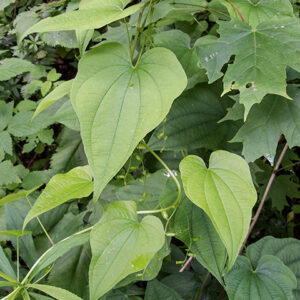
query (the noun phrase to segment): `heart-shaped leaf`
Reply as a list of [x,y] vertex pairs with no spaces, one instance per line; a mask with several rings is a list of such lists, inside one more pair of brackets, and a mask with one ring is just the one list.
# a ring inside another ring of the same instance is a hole
[[274,300],[272,299],[288,300],[293,299],[292,289],[296,288],[297,282],[294,274],[288,267],[284,265],[280,259],[271,255],[264,255],[259,260],[255,269],[253,268],[252,263],[247,257],[241,256],[238,258],[235,265],[225,277],[226,289],[230,300],[236,300],[240,299],[247,300],[261,299],[266,300]]
[[168,112],[174,99],[181,94],[187,83],[186,75],[176,57],[171,51],[163,48],[153,48],[145,53],[137,66],[132,66],[127,48],[117,43],[106,43],[87,52],[80,61],[78,74],[73,84],[71,93],[72,103],[79,118],[83,142],[89,163],[93,171],[95,182],[94,200],[96,200],[105,186],[122,167],[142,138],[162,121]]
[[191,201],[203,209],[210,218],[214,226],[225,246],[229,255],[228,270],[232,267],[237,256],[240,248],[247,233],[251,217],[252,209],[256,201],[256,193],[247,163],[240,156],[224,151],[216,151],[211,154],[209,164],[209,168],[206,167],[204,161],[199,157],[192,155],[185,157],[180,164],[180,170],[186,194]]
[[92,230],[91,235],[92,260],[90,266],[89,276],[90,284],[90,300],[96,300],[112,288],[117,283],[128,275],[139,271],[145,268],[154,256],[163,246],[165,239],[164,230],[161,222],[157,217],[151,216],[147,216],[139,223],[137,218],[136,209],[136,204],[132,201],[124,202],[112,202],[106,209],[102,218]]

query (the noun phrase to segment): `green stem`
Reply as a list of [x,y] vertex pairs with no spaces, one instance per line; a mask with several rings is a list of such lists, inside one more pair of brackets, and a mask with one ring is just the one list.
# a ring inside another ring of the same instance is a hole
[[[36,217],[38,222],[40,225],[43,231],[47,237],[53,247],[55,244],[51,238],[47,231],[40,220],[39,217]],[[29,199],[28,200],[28,196],[26,196],[26,199],[31,208],[32,208],[32,205]]]
[[20,265],[19,260],[19,238],[18,236],[16,240],[17,246],[17,280],[19,283],[19,277],[20,279],[19,272]]
[[127,22],[125,18],[124,17],[124,22],[126,27],[127,35],[128,43],[129,51],[130,56],[131,54],[131,40],[129,31]]

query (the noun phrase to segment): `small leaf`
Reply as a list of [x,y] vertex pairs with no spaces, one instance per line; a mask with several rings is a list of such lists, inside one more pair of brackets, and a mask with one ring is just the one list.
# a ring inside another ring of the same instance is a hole
[[41,93],[43,97],[49,92],[52,86],[52,82],[50,81],[45,81],[41,86]]
[[279,258],[271,255],[264,255],[259,260],[256,267],[253,269],[251,262],[248,258],[242,256],[237,259],[236,263],[229,273],[225,275],[226,289],[230,300],[236,300],[240,299],[247,300],[260,299],[269,300],[278,299],[287,300],[294,299],[293,296],[292,291],[296,286],[297,282],[295,276],[291,270],[283,264]]
[[81,1],[79,10],[67,12],[63,14],[53,17],[49,17],[41,21],[30,28],[23,34],[21,40],[29,34],[37,32],[57,31],[66,30],[75,30],[79,29],[82,30],[100,28],[108,24],[128,16],[136,12],[143,4],[137,4],[124,9],[128,1],[104,0],[99,0],[97,1]]
[[[174,54],[169,50],[162,48],[153,48],[145,53],[137,66],[133,67],[130,60],[127,48],[117,43],[106,43],[87,52],[79,62],[79,70],[72,87],[71,99],[81,125],[81,133],[87,157],[95,178],[94,200],[97,200],[101,192],[106,185],[125,163],[143,137],[157,126],[164,118],[168,112],[174,99],[183,91],[186,85],[186,76],[180,64]],[[97,84],[101,79],[101,85]]]
[[70,292],[66,290],[56,287],[47,285],[35,284],[28,284],[27,287],[29,288],[33,288],[43,292],[53,297],[58,300],[81,300],[83,299]]
[[147,216],[139,223],[137,218],[135,202],[130,201],[124,202],[112,202],[106,209],[102,218],[92,229],[91,236],[92,260],[90,266],[89,278],[90,282],[90,300],[96,300],[101,296],[114,287],[117,283],[128,275],[144,269],[153,257],[162,247],[165,241],[164,230],[161,222],[157,217],[151,216]]
[[70,93],[73,82],[73,80],[69,80],[69,81],[64,82],[57,87],[44,98],[41,101],[36,109],[32,119],[35,118],[35,117],[49,106],[66,95]]
[[34,191],[38,189],[41,185],[39,185],[29,190],[19,190],[18,192],[10,194],[0,199],[0,206],[4,205],[8,203],[13,202],[19,199],[26,197]]
[[8,124],[12,117],[14,105],[14,103],[13,101],[8,103],[2,100],[0,100],[0,131],[1,131],[6,128]]
[[5,152],[10,155],[12,155],[13,147],[12,143],[12,139],[8,132],[6,131],[2,131],[4,132],[0,132],[0,149],[1,149]]
[[29,212],[25,218],[23,228],[25,228],[28,222],[34,218],[47,211],[54,208],[67,201],[71,199],[78,198],[87,197],[92,193],[93,189],[92,175],[91,175],[89,166],[75,168],[65,174],[58,174],[51,178],[45,189],[38,198]]
[[246,162],[240,156],[224,151],[219,150],[212,153],[209,164],[209,169],[207,169],[203,160],[197,156],[191,155],[184,158],[180,164],[181,175],[186,194],[191,201],[204,210],[211,220],[226,248],[228,253],[229,259],[227,268],[228,270],[232,267],[249,228],[253,207],[257,199],[256,191],[253,185],[249,168]]
[[18,238],[24,235],[31,234],[33,233],[30,231],[14,230],[9,230],[7,231],[0,231],[0,236],[2,235],[12,237]]

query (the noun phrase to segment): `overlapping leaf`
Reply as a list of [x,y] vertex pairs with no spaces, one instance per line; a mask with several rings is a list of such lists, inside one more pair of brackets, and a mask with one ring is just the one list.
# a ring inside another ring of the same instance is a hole
[[91,50],[84,55],[79,64],[79,72],[73,84],[71,95],[72,103],[79,118],[83,142],[89,163],[93,171],[95,182],[94,200],[97,200],[104,187],[120,169],[129,157],[141,139],[161,122],[168,112],[174,99],[181,94],[186,85],[186,76],[175,55],[169,50],[162,48],[154,48],[145,53],[136,67],[132,66],[127,49],[122,45],[115,43],[107,43]]

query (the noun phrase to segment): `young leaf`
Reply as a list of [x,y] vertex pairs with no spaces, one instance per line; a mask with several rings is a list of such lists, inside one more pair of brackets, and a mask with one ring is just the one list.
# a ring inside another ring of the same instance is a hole
[[[125,163],[141,139],[161,122],[168,112],[174,99],[184,90],[187,81],[186,76],[180,64],[172,52],[163,48],[154,48],[145,53],[136,67],[132,66],[127,49],[118,43],[106,43],[87,52],[79,62],[79,70],[72,87],[71,98],[81,125],[81,133],[87,157],[95,178],[94,200],[97,200],[101,192],[106,185]],[[97,84],[101,79],[101,85]]]
[[33,288],[43,292],[53,297],[58,300],[81,300],[83,299],[74,294],[66,290],[56,287],[47,285],[35,284],[28,284],[27,287],[29,288]]
[[182,300],[182,297],[174,290],[162,283],[157,280],[152,280],[147,283],[147,286],[144,300],[154,300],[152,299],[159,300]]
[[227,269],[232,267],[245,237],[248,231],[253,207],[256,201],[256,191],[253,185],[249,168],[246,162],[240,156],[224,151],[216,151],[211,154],[208,170],[202,159],[194,155],[190,155],[184,158],[180,164],[180,169],[185,191],[189,199],[205,211],[210,218],[214,226],[225,246],[227,250],[229,258]]
[[66,95],[70,93],[73,82],[73,80],[69,80],[61,84],[57,87],[50,93],[44,98],[41,101],[36,109],[32,118],[32,119],[35,118],[35,117],[49,106]]
[[128,16],[136,12],[143,4],[141,3],[134,5],[124,9],[126,5],[129,1],[105,0],[99,0],[97,1],[81,1],[79,10],[67,12],[63,14],[53,17],[49,17],[41,21],[30,28],[22,35],[21,40],[29,34],[37,32],[57,31],[66,30],[82,30],[100,28],[108,24]]
[[58,174],[51,178],[45,189],[36,201],[24,220],[23,228],[25,228],[29,221],[43,213],[58,206],[63,203],[71,199],[78,198],[86,197],[90,195],[93,190],[93,186],[92,177],[89,166],[75,168],[65,174]]
[[91,237],[92,259],[90,266],[89,276],[90,284],[90,300],[96,300],[112,288],[117,283],[128,275],[144,269],[148,264],[155,254],[163,245],[165,240],[164,231],[161,221],[157,217],[151,216],[147,216],[139,223],[137,218],[135,202],[130,201],[124,202],[113,202],[107,207],[101,220],[92,228]]
[[[219,21],[219,29],[220,39],[216,40],[215,44],[210,44],[210,56],[204,56],[200,46],[196,48],[201,62],[209,62],[213,65],[217,66],[214,73],[219,72],[222,65],[217,62],[225,63],[225,59],[229,58],[228,54],[235,55],[234,63],[229,65],[223,80],[224,82],[224,93],[228,92],[232,89],[240,89],[240,101],[245,107],[245,117],[247,116],[250,109],[255,103],[260,103],[263,97],[267,94],[277,94],[289,98],[286,92],[286,67],[288,65],[298,70],[297,59],[300,48],[300,21],[296,18],[286,17],[279,20],[272,20],[261,23],[257,26],[253,27],[241,21],[233,20],[229,22],[223,22]],[[224,44],[220,49],[220,43]]]
[[300,241],[296,239],[292,238],[285,238],[281,239],[268,236],[261,239],[257,242],[251,245],[247,248],[247,252],[251,261],[252,266],[257,267],[260,258],[266,255],[272,255],[278,258],[293,272],[297,279],[297,287],[293,291],[294,299],[300,299]]
[[229,273],[225,275],[226,289],[230,299],[241,299],[245,300],[260,299],[268,300],[277,299],[294,299],[293,297],[292,290],[296,287],[297,283],[295,276],[291,270],[281,262],[280,258],[270,255],[264,255],[259,260],[255,269],[251,264],[252,261],[242,255],[237,259],[236,263]]
[[288,90],[289,94],[293,97],[294,101],[288,101],[282,97],[271,95],[267,96],[262,102],[262,103],[253,107],[249,114],[247,120],[237,133],[235,137],[230,141],[234,142],[243,142],[243,154],[247,161],[252,161],[268,153],[272,156],[275,156],[278,140],[283,133],[290,147],[300,146],[300,91],[297,85],[289,85]]

